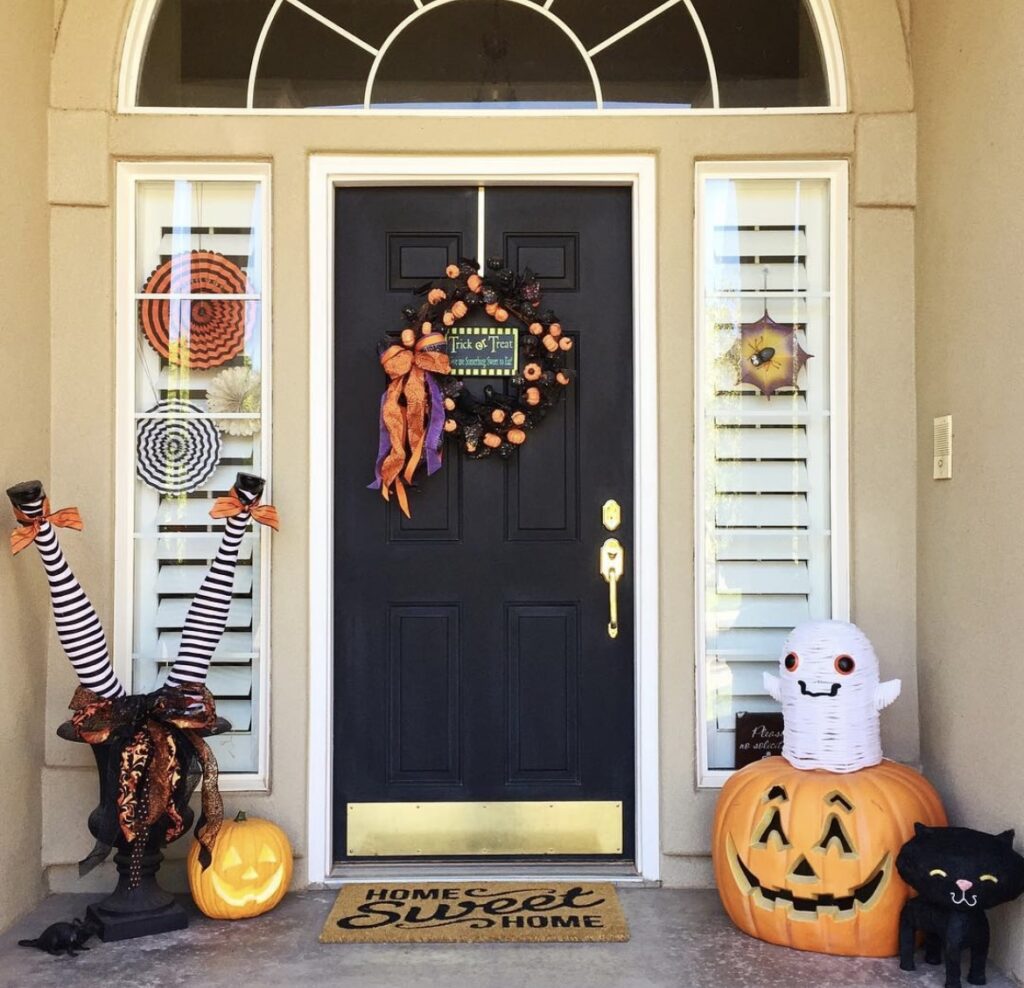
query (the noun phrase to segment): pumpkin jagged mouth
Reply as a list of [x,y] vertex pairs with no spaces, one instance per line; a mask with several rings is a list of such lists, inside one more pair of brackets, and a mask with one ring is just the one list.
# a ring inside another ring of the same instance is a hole
[[840,920],[852,919],[858,911],[873,908],[886,887],[889,874],[889,854],[885,855],[868,880],[853,889],[849,895],[837,896],[832,893],[822,893],[811,896],[798,896],[788,889],[770,888],[763,886],[755,874],[740,858],[731,837],[728,841],[728,853],[733,872],[741,891],[750,896],[759,907],[771,911],[781,903],[790,911],[791,919],[815,920],[821,915],[830,915]]
[[215,872],[211,874],[212,886],[217,895],[231,906],[240,907],[255,903],[262,904],[271,898],[279,889],[284,876],[284,865],[279,865],[271,877],[267,880],[254,888],[244,887],[240,890],[221,880]]

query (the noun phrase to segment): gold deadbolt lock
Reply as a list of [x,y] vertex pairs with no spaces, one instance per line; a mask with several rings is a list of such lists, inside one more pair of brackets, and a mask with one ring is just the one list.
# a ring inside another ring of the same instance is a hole
[[617,585],[624,572],[624,550],[620,542],[614,538],[609,538],[603,543],[600,553],[600,574],[609,584],[609,622],[607,628],[609,637],[614,639],[618,637],[619,630],[618,619]]
[[621,508],[618,502],[614,499],[610,499],[602,506],[602,519],[604,527],[608,531],[616,531],[619,527],[621,523]]

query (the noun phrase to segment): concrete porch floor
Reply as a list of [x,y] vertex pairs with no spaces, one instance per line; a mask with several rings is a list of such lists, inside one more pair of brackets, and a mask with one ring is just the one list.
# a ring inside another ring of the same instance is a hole
[[[6,988],[154,988],[198,984],[206,988],[316,988],[330,984],[388,988],[466,984],[476,986],[623,988],[627,986],[672,986],[676,988],[888,988],[937,988],[943,984],[942,969],[919,963],[916,973],[901,972],[895,959],[876,960],[827,957],[778,948],[746,937],[730,924],[713,891],[621,889],[620,894],[633,936],[629,943],[520,945],[320,945],[317,938],[335,895],[329,891],[291,894],[276,911],[256,920],[231,923],[209,921],[190,908],[190,929],[158,937],[108,944],[92,940],[92,949],[76,958],[57,958],[16,945],[17,939],[35,937],[50,923],[82,915],[94,895],[54,895],[0,938],[0,984]],[[1013,983],[990,966],[988,983],[991,988],[1012,988]]]

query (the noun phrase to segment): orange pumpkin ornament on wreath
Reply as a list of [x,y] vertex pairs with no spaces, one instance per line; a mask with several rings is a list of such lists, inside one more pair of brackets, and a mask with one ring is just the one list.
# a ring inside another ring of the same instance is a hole
[[713,827],[712,856],[720,898],[733,923],[750,936],[784,946],[836,955],[888,957],[897,954],[899,914],[910,893],[895,869],[895,851],[914,835],[914,823],[943,827],[947,819],[936,790],[916,771],[890,760],[847,774],[796,768],[779,755],[762,759],[735,773],[726,783],[719,798]]
[[232,920],[255,917],[273,909],[283,898],[289,887],[293,870],[293,854],[287,837],[279,827],[267,820],[246,817],[241,811],[232,822],[225,820],[213,844],[211,865],[204,870],[199,863],[199,843],[194,844],[188,856],[187,869],[191,893],[196,904],[205,915],[213,919]]

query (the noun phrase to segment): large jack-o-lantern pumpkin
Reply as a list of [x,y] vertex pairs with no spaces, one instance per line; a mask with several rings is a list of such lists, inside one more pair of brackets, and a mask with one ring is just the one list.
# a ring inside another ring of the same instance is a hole
[[275,907],[287,892],[293,872],[293,856],[287,837],[279,827],[266,820],[248,817],[241,811],[233,821],[225,820],[212,848],[212,861],[206,869],[202,869],[199,859],[200,844],[195,843],[190,851],[187,866],[190,887],[194,901],[205,915],[214,919],[243,919],[260,915]]
[[723,787],[716,812],[712,847],[717,886],[725,909],[739,929],[762,940],[799,949],[852,956],[891,956],[897,954],[899,913],[910,893],[895,869],[895,853],[914,833],[915,822],[942,827],[947,819],[936,791],[919,773],[890,760],[849,774],[796,768],[778,756],[760,760],[735,773]]

